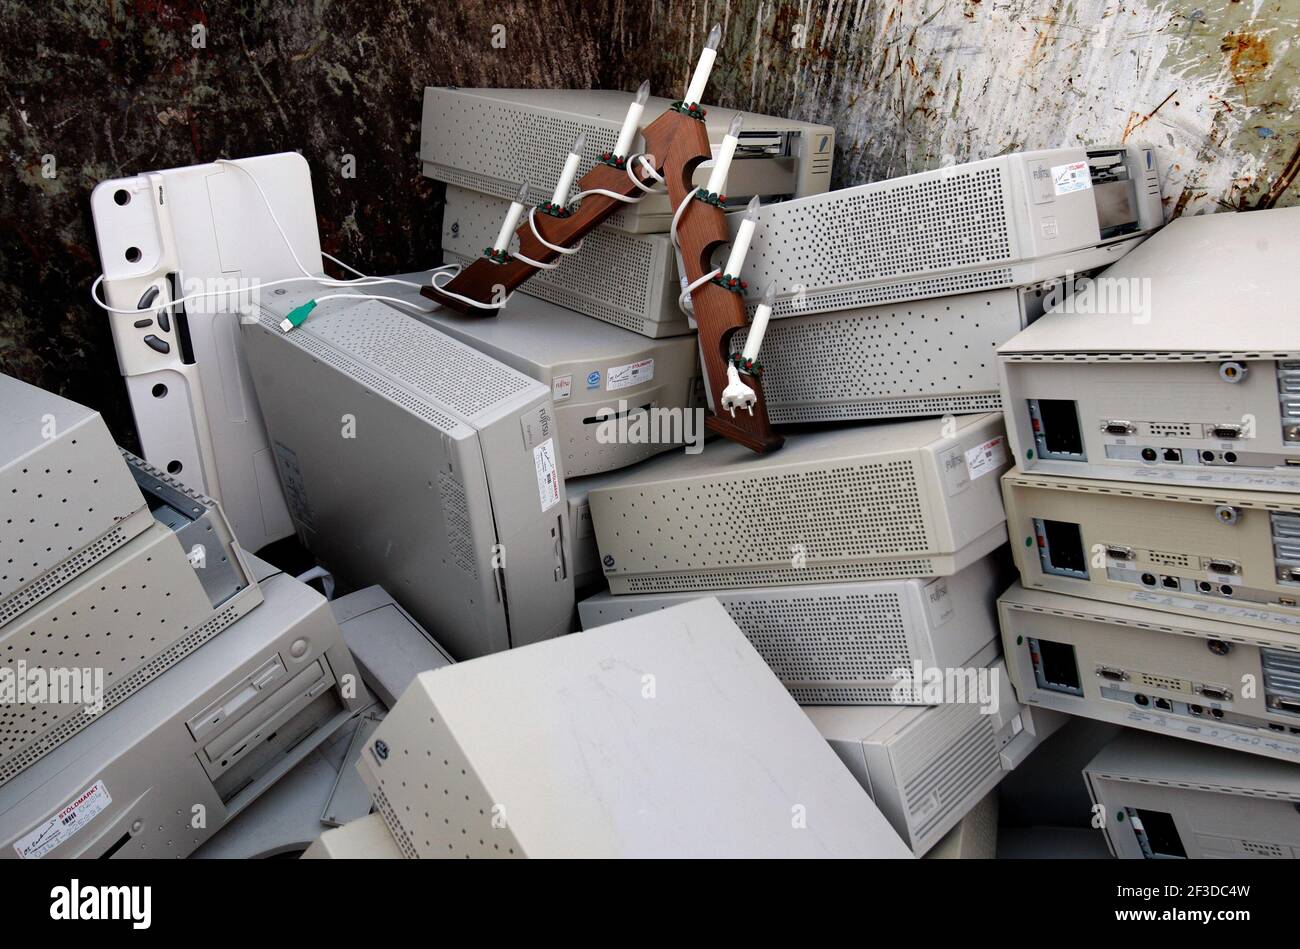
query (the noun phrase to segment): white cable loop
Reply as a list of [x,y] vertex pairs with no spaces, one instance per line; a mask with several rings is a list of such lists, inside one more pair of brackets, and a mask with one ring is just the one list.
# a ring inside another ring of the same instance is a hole
[[689,315],[693,315],[693,300],[692,303],[692,310],[686,310],[687,298],[693,291],[721,274],[721,268],[715,268],[715,269],[703,275],[692,282],[683,289],[679,295],[678,300],[679,308],[685,313]]
[[[437,274],[431,274],[431,284],[437,291],[445,296],[458,300],[468,305],[481,309],[495,310],[504,307],[514,295],[513,291],[506,296],[500,303],[485,303],[445,289],[446,283],[440,284],[436,278]],[[452,275],[447,282],[453,279],[457,275]]]

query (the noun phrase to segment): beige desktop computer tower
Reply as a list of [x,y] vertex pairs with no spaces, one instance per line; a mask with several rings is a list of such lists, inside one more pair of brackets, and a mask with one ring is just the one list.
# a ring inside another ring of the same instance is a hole
[[323,302],[300,327],[286,333],[279,326],[290,311],[311,299],[315,291],[291,290],[264,303],[257,322],[243,324],[243,341],[299,537],[323,564],[353,586],[381,584],[457,659],[464,659],[569,632],[574,604],[573,584],[567,561],[563,456],[551,388],[384,303],[371,300],[336,300]]
[[587,493],[606,579],[613,594],[675,592],[950,575],[1002,545],[1006,536],[996,477],[1009,464],[1000,414],[988,414],[789,434],[781,451],[760,456],[737,444],[717,442],[698,455],[671,453],[622,473],[615,483]]
[[467,857],[906,857],[909,851],[716,601],[704,599],[661,612],[420,675],[377,730],[358,764],[378,808],[404,855],[463,859]]

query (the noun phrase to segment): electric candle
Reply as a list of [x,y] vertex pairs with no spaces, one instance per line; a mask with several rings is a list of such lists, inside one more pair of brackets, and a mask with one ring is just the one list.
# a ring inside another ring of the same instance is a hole
[[757,359],[770,318],[775,298],[775,285],[769,283],[765,289],[760,303],[755,312],[742,353],[742,360],[748,363]]
[[750,200],[723,270],[723,274],[738,279],[743,268],[753,234],[755,230],[760,198],[756,195]]
[[562,172],[556,184],[555,190],[550,203],[557,208],[562,208],[567,205],[569,192],[575,178],[585,143],[585,133],[580,132],[573,145],[570,152],[566,159]]
[[630,152],[633,140],[637,133],[644,108],[649,96],[650,88],[649,82],[645,81],[640,86],[634,100],[630,105],[612,153],[614,157],[626,157]]
[[738,144],[738,138],[743,122],[742,116],[738,113],[733,119],[720,145],[718,155],[714,160],[712,171],[704,190],[710,194],[721,195],[724,190],[728,173]]
[[721,27],[719,23],[711,29],[701,54],[694,73],[683,98],[683,103],[688,106],[700,102],[713,65],[716,58],[716,51],[721,39]]
[[508,250],[511,238],[517,228],[528,198],[528,183],[522,183],[520,187],[515,200],[510,204],[495,243],[493,249],[503,253]]

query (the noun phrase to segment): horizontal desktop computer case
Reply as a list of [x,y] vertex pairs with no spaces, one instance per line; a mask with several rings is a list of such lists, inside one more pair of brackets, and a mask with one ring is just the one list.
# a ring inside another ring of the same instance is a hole
[[1300,498],[1293,494],[1174,484],[1124,483],[1024,473],[1014,469],[1003,478],[1008,533],[1024,587],[1300,634]]
[[1155,490],[1167,483],[1300,493],[1300,271],[1300,208],[1286,208],[1252,213],[1204,215],[1177,219],[1096,280],[1087,299],[1077,293],[1055,301],[1056,308],[999,349],[1009,436],[1019,464],[1026,472],[1145,483]]
[[981,415],[790,433],[781,452],[759,456],[734,443],[713,443],[697,455],[672,453],[620,473],[611,483],[587,492],[606,580],[614,594],[696,591],[951,575],[1003,544],[1006,534],[996,477],[1008,464],[1000,414]]
[[263,580],[264,603],[208,644],[179,662],[0,789],[0,853],[7,857],[185,857],[299,762],[371,699],[364,689],[324,597],[286,574],[272,574]]
[[[513,199],[522,183],[528,185],[530,202],[535,205],[550,199],[572,145],[580,132],[587,138],[578,173],[579,178],[614,146],[633,95],[610,90],[557,90],[426,87],[424,96],[420,152],[423,174],[438,181],[505,199]],[[820,193],[828,189],[836,134],[830,126],[709,106],[704,119],[712,147],[717,148],[736,114],[744,116],[739,142],[727,179],[728,204],[743,208],[754,195],[771,201]],[[654,195],[614,213],[604,227],[636,233],[668,232],[673,210],[666,195]],[[672,105],[668,98],[651,97],[645,106],[641,126],[649,125]],[[702,187],[710,176],[711,160],[696,167],[694,180]],[[644,147],[634,138],[633,151]]]
[[715,600],[703,599],[668,610],[420,675],[376,731],[358,766],[390,831],[405,855],[424,857],[906,857],[909,851]]
[[1294,634],[1193,616],[1178,616],[1145,608],[1027,589],[1017,583],[999,599],[1004,658],[1018,698],[1023,704],[1300,764],[1300,638]]
[[991,554],[945,578],[861,581],[694,592],[611,595],[605,592],[578,602],[584,630],[660,610],[703,596],[714,596],[797,701],[803,705],[864,704],[929,704],[924,694],[911,688],[916,668],[986,665],[1000,654],[994,600],[1008,572],[999,553]]
[[1108,846],[1115,857],[1132,859],[1294,859],[1300,855],[1300,773],[1293,765],[1139,732],[1125,732],[1101,750],[1085,769],[1084,778],[1100,817]]

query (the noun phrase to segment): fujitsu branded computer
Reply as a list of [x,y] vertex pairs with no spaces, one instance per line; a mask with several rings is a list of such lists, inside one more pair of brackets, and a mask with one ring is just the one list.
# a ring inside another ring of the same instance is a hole
[[[6,656],[0,679],[0,785],[21,773],[261,603],[262,594],[216,503],[122,451],[117,461],[138,486],[152,519],[147,529],[65,580],[52,594],[33,600],[0,626],[0,647]],[[58,549],[81,536],[78,509],[94,519],[98,484],[85,485],[77,475],[88,469],[71,468],[56,476],[52,470],[44,491],[31,481],[16,519],[43,527],[47,547]],[[14,553],[29,546],[19,530]],[[111,502],[115,476],[106,485]],[[6,526],[4,536],[12,540],[15,534]]]
[[1300,854],[1300,769],[1284,763],[1139,732],[1124,732],[1100,751],[1083,772],[1109,848],[1116,857],[1130,859],[1296,859]]
[[1171,482],[1275,491],[1300,491],[1300,271],[1300,208],[1286,208],[1241,215],[1218,214],[1179,218],[1097,279],[1085,299],[1081,290],[1053,302],[1053,311],[1005,344],[999,352],[1010,436],[1019,465],[1029,472],[1144,482],[1154,487]]
[[[581,252],[562,256],[554,270],[541,270],[519,288],[522,292],[644,336],[660,338],[694,333],[678,302],[679,286],[673,246],[667,234],[635,234],[599,227],[583,238]],[[484,247],[494,242],[511,201],[448,184],[443,218],[442,245],[446,262],[467,265],[481,256]],[[521,301],[517,296],[510,306],[518,307]]]
[[1001,659],[986,667],[952,670],[959,673],[965,693],[943,705],[928,707],[902,706],[816,706],[804,708],[814,724],[914,853],[920,857],[936,844],[1012,770],[1066,719],[1064,715],[1021,707],[1015,700]]
[[1169,612],[1300,633],[1300,498],[1293,494],[1174,484],[1122,483],[1026,473],[1015,470],[1003,477],[1008,531],[1022,582],[1027,587]]
[[906,857],[908,850],[716,601],[703,599],[649,615],[420,675],[377,730],[358,765],[389,830],[405,855],[424,857]]
[[1000,414],[992,414],[790,434],[781,452],[759,456],[734,443],[715,443],[697,455],[672,453],[620,473],[616,483],[589,490],[588,499],[606,579],[614,594],[696,591],[862,580],[951,575],[1003,544],[1006,536],[996,477],[1008,464]]
[[[752,305],[770,282],[777,291],[772,317],[793,316],[1034,284],[1103,267],[1123,257],[1140,237],[1163,224],[1159,180],[1152,149],[1129,146],[1114,148],[1064,148],[1014,153],[760,207],[745,270]],[[740,227],[740,215],[729,216],[733,232]]]
[[[655,340],[600,322],[540,299],[518,295],[493,318],[471,318],[443,308],[419,314],[404,306],[400,311],[543,383],[550,388],[565,476],[574,477],[624,467],[663,451],[682,447],[688,434],[703,439],[702,416],[697,432],[692,410],[704,404],[698,345],[693,335]],[[664,426],[643,441],[618,438],[618,421],[652,410],[678,419],[680,424]],[[429,302],[410,289],[395,290],[385,284],[376,288],[377,293],[403,299],[427,309]],[[417,284],[424,275],[410,274],[399,277]]]
[[373,813],[342,826],[325,831],[302,853],[302,859],[400,859],[404,856],[380,814]]
[[[323,271],[310,171],[302,155],[291,152],[142,173],[100,183],[91,195],[91,207],[103,270],[102,296],[109,305],[122,310],[155,309],[147,315],[108,312],[108,319],[145,459],[219,501],[246,549],[255,550],[293,532],[239,338],[239,316],[259,296],[258,283]],[[215,293],[177,305],[170,302],[195,293]]]
[[[579,178],[613,148],[633,97],[630,93],[602,90],[469,89],[430,87],[424,93],[420,154],[424,175],[446,183],[506,199],[515,197],[521,182],[528,185],[530,200],[536,205],[550,198],[570,148],[580,132],[586,136]],[[830,126],[709,106],[704,120],[715,149],[737,114],[744,120],[728,178],[727,203],[742,207],[755,195],[771,201],[820,193],[828,189],[836,135]],[[637,233],[668,231],[673,211],[666,196],[656,194],[613,214],[605,226]],[[652,96],[645,105],[641,125],[648,125],[668,109],[672,100]],[[694,170],[697,184],[704,185],[713,163],[704,162]]]
[[7,844],[0,852],[7,857],[184,857],[243,809],[371,700],[360,680],[324,597],[287,575],[274,574],[263,581],[264,603],[196,652],[177,663],[0,789],[0,836]]
[[1005,584],[1002,557],[992,553],[948,577],[920,579],[860,581],[719,591],[612,595],[606,592],[578,602],[584,630],[660,610],[703,596],[714,596],[800,704],[929,704],[935,700],[913,687],[915,667],[985,666],[1000,654],[993,599]]
[[298,328],[286,333],[280,326],[290,312],[312,300],[309,292],[288,290],[261,308],[258,321],[242,324],[245,347],[298,536],[325,566],[353,585],[381,584],[458,660],[567,633],[574,608],[573,580],[567,562],[562,452],[550,388],[386,304],[371,300],[323,301]]
[[1004,656],[1017,696],[1022,703],[1300,764],[1300,638],[1293,632],[1280,632],[1193,616],[1178,616],[1145,608],[1027,589],[1017,583],[999,600]]
[[41,600],[55,594],[64,585],[154,525],[146,500],[98,412],[0,373],[0,627]]

